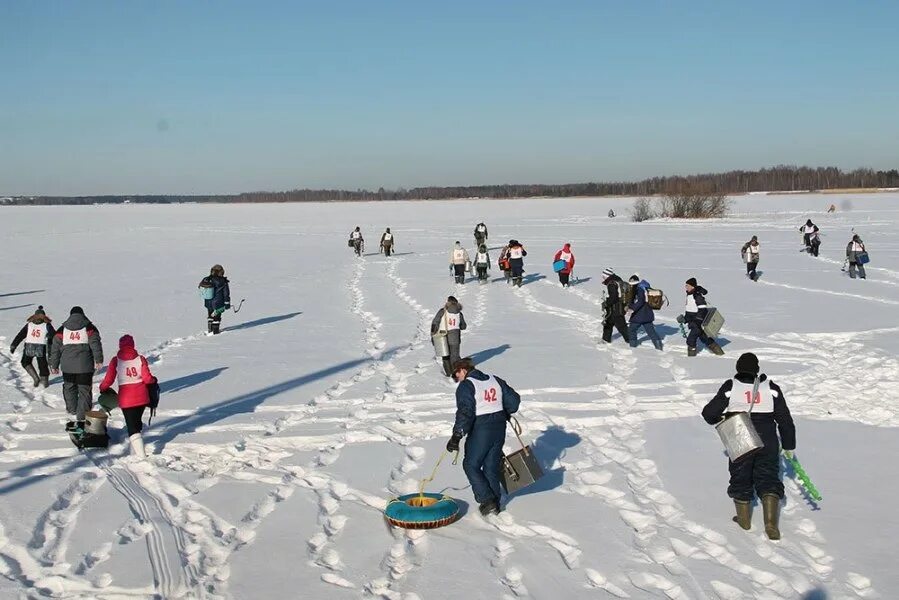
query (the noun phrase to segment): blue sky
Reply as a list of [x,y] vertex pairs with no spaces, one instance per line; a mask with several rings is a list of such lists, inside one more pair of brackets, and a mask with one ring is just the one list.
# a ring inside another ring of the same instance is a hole
[[529,2],[265,2],[123,1],[35,2],[1,0],[0,11],[0,194],[218,193],[308,187],[377,188],[498,183],[552,183],[636,179],[649,176],[790,164],[897,167],[899,156],[899,1],[735,2]]

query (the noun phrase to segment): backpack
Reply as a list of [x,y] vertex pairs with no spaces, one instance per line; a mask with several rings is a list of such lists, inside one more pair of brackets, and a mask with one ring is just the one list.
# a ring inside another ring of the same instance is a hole
[[662,290],[653,288],[646,289],[646,303],[654,310],[660,310],[667,301],[667,299]]
[[632,302],[635,296],[635,286],[634,286],[627,282],[621,281],[617,282],[619,289],[619,301],[625,310]]

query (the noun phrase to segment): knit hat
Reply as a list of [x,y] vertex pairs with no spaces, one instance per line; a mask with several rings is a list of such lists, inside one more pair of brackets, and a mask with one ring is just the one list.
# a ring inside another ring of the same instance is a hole
[[119,349],[131,348],[135,348],[135,342],[133,338],[130,334],[126,334],[121,337],[119,341]]
[[569,243],[565,243],[563,247],[563,249],[567,251],[570,250],[571,244]]
[[34,315],[46,316],[46,314],[42,305],[39,305],[37,309],[35,311]]
[[634,283],[638,283],[641,279],[640,275],[638,273],[634,273],[629,279],[629,282]]
[[605,268],[602,273],[603,277],[603,280],[609,279],[611,277],[615,274],[614,270],[610,268]]
[[751,242],[758,242],[758,240],[757,236],[753,235],[750,241]]
[[742,373],[746,374],[757,375],[760,370],[759,361],[756,355],[752,353],[744,353],[737,359],[736,368],[737,373]]
[[224,275],[224,267],[219,264],[215,264],[210,270],[210,275],[219,276],[223,277]]
[[686,284],[691,286],[693,287],[697,287],[698,285],[697,281],[695,277],[692,277],[685,281]]
[[79,306],[73,306],[70,311],[70,315],[75,314],[85,315],[84,314],[84,310]]

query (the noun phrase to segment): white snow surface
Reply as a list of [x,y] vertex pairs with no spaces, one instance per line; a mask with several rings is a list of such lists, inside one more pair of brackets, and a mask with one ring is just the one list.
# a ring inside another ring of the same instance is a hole
[[[899,587],[895,466],[899,420],[899,194],[754,196],[736,198],[733,216],[719,221],[630,223],[625,216],[630,199],[577,199],[285,205],[145,205],[0,209],[4,259],[0,265],[0,585],[1,598],[445,598],[891,598]],[[442,376],[429,342],[429,321],[449,293],[460,298],[469,325],[462,350],[522,393],[520,420],[547,473],[539,483],[511,498],[504,513],[486,520],[479,515],[460,465],[444,460],[428,489],[457,497],[466,512],[461,521],[439,530],[407,531],[387,527],[381,513],[390,497],[417,489],[418,481],[430,474],[449,436],[455,408],[452,384]],[[35,390],[8,348],[12,338],[39,303],[59,326],[72,305],[81,305],[102,332],[108,362],[122,333],[132,333],[163,386],[159,415],[145,431],[149,459],[140,463],[129,456],[121,413],[110,418],[110,449],[77,452],[64,433],[65,410],[58,376],[47,391]],[[757,505],[749,533],[732,524],[733,505],[726,495],[727,462],[715,432],[698,415],[745,350],[759,355],[764,371],[782,386],[797,425],[797,455],[825,498],[817,504],[788,476],[780,543],[766,540]],[[601,271],[608,266],[625,277],[636,271],[671,298],[655,321],[667,344],[660,354],[645,340],[633,351],[617,336],[610,346],[600,340]],[[528,249],[526,285],[517,291],[498,281],[454,286],[448,271],[448,252],[456,239],[473,251],[472,230],[481,219],[488,223],[493,261],[503,242],[515,237]],[[683,306],[683,281],[695,275],[727,319],[721,338],[726,355],[689,358],[674,319]],[[247,298],[240,314],[226,313],[221,336],[205,337],[205,312],[195,287],[214,262],[225,265],[234,302]],[[867,280],[850,280],[840,268],[852,228],[861,234],[871,254]],[[573,243],[580,283],[563,291],[551,271],[552,255],[565,241]],[[762,241],[761,281],[747,280],[739,251],[753,233]],[[809,216],[821,227],[824,242],[818,260],[801,253],[798,228]],[[396,234],[398,254],[390,260],[373,253],[386,225]],[[370,254],[357,260],[345,243],[353,226],[361,225]]]

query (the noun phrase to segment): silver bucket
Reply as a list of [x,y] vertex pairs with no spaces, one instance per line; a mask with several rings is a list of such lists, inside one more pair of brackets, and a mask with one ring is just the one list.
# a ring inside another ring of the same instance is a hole
[[439,332],[432,335],[432,342],[434,346],[436,356],[439,358],[444,358],[450,355],[448,339],[446,332]]
[[85,413],[85,432],[96,435],[107,435],[107,429],[106,425],[108,416],[105,412],[97,411],[89,411]]
[[752,422],[750,414],[746,412],[734,414],[716,425],[716,429],[731,462],[735,462],[751,453],[765,447]]

